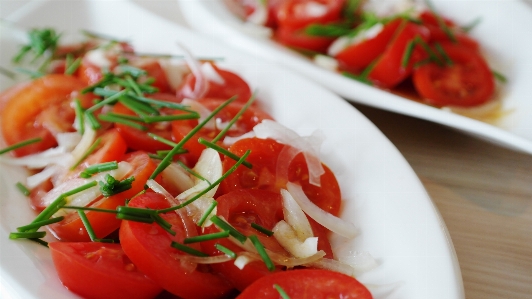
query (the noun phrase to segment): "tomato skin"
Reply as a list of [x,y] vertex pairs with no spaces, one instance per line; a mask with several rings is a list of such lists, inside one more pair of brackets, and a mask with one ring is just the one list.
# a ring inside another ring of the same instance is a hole
[[[243,189],[257,189],[268,190],[278,192],[281,188],[285,188],[288,181],[296,183],[302,186],[303,190],[310,200],[327,212],[337,216],[341,205],[341,192],[337,181],[334,175],[330,169],[324,165],[325,173],[320,177],[321,187],[315,186],[309,183],[308,174],[308,169],[304,156],[301,152],[291,161],[282,161],[281,152],[286,146],[270,139],[249,138],[240,140],[233,144],[228,150],[240,156],[241,156],[249,149],[251,152],[247,159],[254,167],[251,169],[241,166],[221,183],[219,194],[223,194],[234,190]],[[236,161],[229,159],[224,159],[223,164],[224,173],[234,165]],[[279,165],[288,165],[288,174],[277,174]]]
[[[324,24],[340,20],[341,18],[341,12],[345,2],[345,0],[287,0],[278,7],[277,16],[278,22],[280,27],[299,29],[307,26],[311,24]],[[322,9],[320,15],[313,15],[308,11],[312,11],[312,7],[309,10],[309,6],[314,6],[318,6]]]
[[441,46],[453,62],[453,65],[440,67],[434,63],[430,63],[419,67],[414,71],[413,80],[416,89],[420,95],[424,98],[427,103],[437,106],[454,106],[469,107],[479,105],[488,101],[493,95],[495,88],[494,78],[488,65],[478,52],[472,51],[466,46],[460,44],[446,43],[442,43]]
[[[282,208],[282,198],[280,193],[269,191],[248,189],[250,190],[237,190],[221,196],[217,198],[218,206],[217,215],[222,217],[242,233],[247,236],[252,235],[256,235],[265,247],[275,252],[283,254],[288,254],[278,243],[273,236],[269,237],[263,234],[259,233],[251,227],[251,223],[254,222],[270,230],[274,227],[277,222],[284,219]],[[228,262],[210,265],[214,271],[220,274],[230,281],[233,286],[242,291],[248,286],[256,280],[271,273],[262,261],[256,261],[248,264],[241,270],[234,265],[234,261],[228,261]],[[230,241],[225,239],[202,242],[202,248],[208,255],[218,255],[223,254],[215,248],[215,244],[219,243],[235,252],[241,251],[241,249]],[[206,234],[211,233],[219,232],[219,229],[212,225],[204,229]],[[275,270],[280,272],[280,267]]]
[[309,35],[305,33],[304,28],[279,27],[275,32],[274,39],[280,43],[286,46],[305,51],[312,51],[321,53],[325,53],[330,45],[334,40],[334,38],[314,36]]
[[135,265],[127,258],[119,244],[92,242],[69,243],[65,242],[53,242],[49,244],[52,258],[61,282],[71,291],[85,298],[125,298],[145,299],[154,298],[163,289],[136,269]]
[[279,272],[262,278],[250,286],[239,295],[236,299],[254,299],[258,298],[265,299],[275,299],[280,298],[280,293],[273,287],[278,284],[287,294],[292,299],[310,299],[333,298],[358,299],[371,299],[372,296],[368,289],[354,278],[340,273],[326,270],[302,269]]
[[[173,212],[160,215],[172,225],[172,230],[176,231],[176,236],[172,236],[156,224],[149,224],[127,221],[123,221],[119,233],[122,246],[128,256],[140,270],[166,290],[184,299],[210,299],[221,298],[232,290],[232,286],[220,277],[208,272],[201,272],[198,268],[189,273],[182,266],[181,261],[174,256],[182,254],[179,251],[170,246],[172,240],[182,243],[186,233],[180,217]],[[163,195],[148,192],[134,198],[129,202],[129,206],[145,208],[160,209],[170,207]]]
[[147,73],[146,77],[155,79],[154,83],[151,85],[157,88],[159,93],[167,93],[172,91],[165,72],[160,63],[156,60],[149,60],[147,61],[143,61],[139,63],[138,67],[146,71]]
[[[125,204],[125,201],[144,189],[144,185],[154,171],[156,166],[146,153],[142,152],[134,152],[127,155],[124,160],[132,164],[134,168],[133,172],[126,177],[134,176],[135,180],[132,183],[132,188],[123,192],[107,197],[103,197],[89,206],[102,209],[115,209],[119,206]],[[78,242],[88,242],[90,239],[84,225],[79,217],[77,213],[71,213],[65,217],[63,221],[47,226],[54,236],[63,241]],[[115,214],[90,211],[86,211],[85,213],[97,237],[102,239],[120,227],[121,220],[116,218]]]
[[103,77],[102,71],[100,67],[89,61],[88,57],[84,57],[76,73],[79,78],[87,85],[91,85],[95,84],[100,81]]
[[[211,62],[212,66],[225,82],[222,84],[208,80],[207,92],[200,97],[204,98],[218,98],[226,100],[234,96],[237,96],[236,101],[245,103],[250,99],[252,92],[247,82],[234,72],[222,69]],[[190,73],[186,77],[180,87],[177,88],[176,94],[179,99],[187,98],[186,89],[193,90],[196,82],[196,78],[194,74]]]
[[358,43],[349,46],[337,54],[335,57],[338,60],[340,69],[355,73],[358,73],[362,71],[374,61],[386,48],[389,42],[390,42],[401,23],[401,19],[396,19],[384,25],[382,31],[374,37]]
[[378,86],[384,88],[392,88],[409,76],[412,72],[413,65],[417,62],[421,61],[427,55],[419,45],[415,47],[406,67],[402,67],[402,60],[408,44],[417,36],[427,42],[431,34],[426,27],[406,21],[402,22],[395,36],[382,55],[378,59],[376,64],[367,77],[374,82]]
[[69,105],[72,93],[85,87],[84,83],[75,77],[57,74],[53,74],[39,78],[19,89],[10,92],[11,98],[5,101],[5,105],[0,115],[0,125],[4,139],[8,145],[14,144],[32,138],[40,137],[43,141],[17,149],[12,152],[17,156],[23,156],[45,150],[56,145],[56,141],[51,132],[44,126],[42,122],[36,119],[45,111],[49,109],[55,115],[49,118],[55,122],[59,123],[61,127],[71,127],[74,117],[74,111]]
[[[266,119],[274,120],[271,116],[253,104],[245,111],[227,133],[226,136],[239,136],[252,130],[254,126]],[[203,138],[210,141],[221,131],[220,129],[208,128],[204,127],[182,146],[189,152],[180,156],[180,159],[184,161],[187,165],[192,166],[196,163],[205,147],[197,141],[199,137]],[[181,141],[192,129],[198,125],[198,120],[184,120],[182,121],[174,121],[172,124],[173,140],[177,142]],[[232,102],[221,110],[215,117],[223,122],[228,122],[233,119],[236,114],[242,109],[245,104],[241,102]],[[208,109],[212,111],[225,102],[223,99],[211,98],[204,98],[197,101]],[[226,147],[221,141],[218,145]]]

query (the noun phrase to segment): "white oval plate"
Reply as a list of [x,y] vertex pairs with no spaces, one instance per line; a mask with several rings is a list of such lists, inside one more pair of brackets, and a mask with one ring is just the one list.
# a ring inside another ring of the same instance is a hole
[[495,124],[489,124],[416,102],[401,97],[347,78],[337,73],[321,68],[306,58],[276,43],[265,37],[250,33],[249,27],[229,11],[222,0],[180,0],[180,7],[189,25],[195,29],[211,35],[269,60],[283,64],[319,83],[350,101],[442,124],[506,147],[532,154],[532,103],[530,99],[532,74],[532,63],[530,30],[532,30],[532,8],[522,1],[512,0],[479,1],[469,0],[456,1],[440,0],[431,0],[443,15],[450,16],[460,24],[467,24],[481,16],[481,23],[473,30],[472,35],[479,40],[491,66],[507,77],[508,82],[501,87],[501,95],[503,102],[502,110],[509,112]]
[[[328,136],[322,148],[323,159],[337,175],[345,201],[342,216],[360,227],[361,235],[353,241],[335,239],[334,244],[337,255],[355,250],[369,252],[380,261],[377,268],[359,277],[361,281],[371,286],[376,298],[398,298],[413,299],[436,298],[463,298],[462,280],[454,250],[444,224],[422,185],[403,157],[375,126],[349,104],[325,89],[287,71],[238,51],[213,42],[148,12],[130,2],[116,1],[35,1],[36,5],[28,7],[9,20],[23,28],[51,26],[65,32],[74,32],[82,28],[119,38],[128,38],[139,52],[180,53],[176,45],[178,41],[198,56],[225,57],[223,65],[237,71],[259,92],[258,96],[266,108],[279,122],[306,135],[319,128]],[[29,223],[34,216],[25,198],[20,195],[14,186],[16,181],[23,181],[25,173],[20,169],[0,165],[0,244],[1,248],[0,275],[3,284],[12,294],[24,299],[37,298],[77,298],[62,286],[56,275],[48,250],[42,246],[26,241],[9,241],[8,234],[19,226]],[[6,38],[1,44],[3,66],[11,56],[12,40]],[[386,294],[393,291],[392,297]]]

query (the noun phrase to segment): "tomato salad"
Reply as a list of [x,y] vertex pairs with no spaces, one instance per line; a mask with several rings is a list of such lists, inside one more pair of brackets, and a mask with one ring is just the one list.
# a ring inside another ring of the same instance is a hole
[[[223,68],[213,59],[197,60],[186,51],[182,58],[139,54],[127,43],[86,32],[87,41],[74,45],[65,46],[58,44],[59,36],[53,29],[35,29],[30,32],[30,44],[22,48],[15,62],[30,60],[39,62],[38,69],[24,72],[32,75],[32,80],[17,84],[0,94],[0,129],[8,147],[0,151],[0,163],[26,166],[32,172],[26,182],[17,184],[37,213],[36,219],[9,235],[11,239],[29,240],[48,246],[60,280],[71,291],[85,298],[154,298],[162,294],[179,298],[330,298],[372,298],[368,289],[354,278],[356,266],[336,261],[328,237],[333,232],[348,238],[356,237],[356,227],[338,217],[342,198],[340,188],[333,172],[320,161],[317,146],[321,138],[315,135],[302,136],[276,122],[260,106],[247,82],[235,72]],[[47,243],[43,238],[50,232],[55,240]]]
[[[371,6],[385,6],[390,4],[377,1],[341,0],[229,0],[231,9],[248,21],[272,29],[272,39],[286,46],[313,57],[315,62],[327,68],[340,72],[348,77],[407,97],[437,107],[452,107],[469,108],[482,106],[495,101],[496,78],[506,81],[503,76],[491,70],[483,55],[478,41],[471,37],[468,32],[472,27],[461,27],[452,20],[437,13],[431,3],[427,1],[425,6],[411,4],[405,11],[404,5],[398,10],[377,13]],[[397,1],[402,5],[409,1]]]

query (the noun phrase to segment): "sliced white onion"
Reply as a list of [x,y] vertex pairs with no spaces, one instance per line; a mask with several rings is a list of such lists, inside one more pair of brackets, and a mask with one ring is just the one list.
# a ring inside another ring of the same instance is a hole
[[58,133],[55,137],[57,142],[59,146],[63,147],[67,151],[71,151],[80,143],[82,136],[77,132],[68,132],[66,133]]
[[338,61],[334,58],[330,56],[318,54],[314,56],[314,63],[319,66],[323,68],[328,70],[335,71],[338,69],[339,65]]
[[354,270],[354,275],[358,275],[376,268],[378,264],[377,260],[367,251],[357,251],[349,253],[351,254],[347,255],[338,257],[338,261],[344,264],[350,265]]
[[192,73],[195,77],[195,84],[192,91],[187,84],[183,90],[183,93],[187,98],[196,99],[202,98],[206,93],[208,89],[208,81],[203,74],[201,70],[201,66],[199,61],[195,59],[188,49],[186,49],[183,45],[179,45],[184,52],[185,60]]
[[310,201],[303,191],[301,186],[290,182],[287,182],[287,189],[304,212],[310,217],[320,224],[333,232],[350,239],[356,237],[358,233],[358,229],[353,224],[326,212]]
[[48,165],[40,172],[28,177],[26,180],[26,186],[30,189],[31,189],[37,186],[46,181],[56,174],[58,171],[63,169],[61,168],[56,165]]
[[282,188],[280,191],[283,201],[283,209],[284,219],[289,226],[294,230],[299,241],[303,241],[314,236],[312,228],[306,216],[301,208],[288,191]]
[[232,258],[226,255],[220,255],[205,257],[201,257],[189,255],[176,255],[176,257],[182,260],[185,260],[189,262],[200,264],[213,264],[226,262],[232,260]]
[[75,161],[79,161],[88,150],[94,142],[96,138],[96,131],[93,129],[88,120],[86,120],[85,123],[85,129],[84,134],[83,134],[81,139],[78,144],[71,153],[73,159],[72,163],[75,163]]
[[225,82],[224,78],[223,78],[213,66],[211,63],[205,62],[207,63],[202,63],[200,68],[203,74],[207,80],[215,83],[221,85],[223,85]]
[[[191,110],[197,111],[200,116],[198,120],[199,123],[203,122],[212,112],[212,111],[200,103],[194,100],[187,98],[185,98],[182,102],[182,104],[189,106]],[[204,125],[204,128],[209,129],[214,129],[216,128],[216,124],[215,119],[212,119]]]
[[163,69],[167,78],[169,85],[171,86],[172,90],[176,90],[182,83],[185,76],[190,73],[190,70],[181,58],[172,58],[168,59],[159,59],[159,63]]
[[243,139],[256,137],[256,135],[254,131],[250,131],[250,132],[245,133],[242,135],[233,137],[229,136],[224,137],[223,144],[227,146],[229,146],[233,144],[238,141]]
[[252,255],[248,253],[244,253],[238,255],[234,262],[234,265],[241,270],[244,269],[245,266],[251,262],[261,260],[260,256],[256,255]]
[[325,269],[345,274],[353,277],[355,276],[355,272],[354,268],[347,264],[338,261],[333,259],[324,258],[320,260],[312,263],[307,266],[309,266],[321,269]]
[[265,25],[267,21],[268,15],[268,9],[265,1],[259,0],[254,1],[256,2],[255,8],[252,14],[247,16],[246,21],[257,25]]
[[84,59],[85,59],[92,64],[101,68],[108,68],[112,66],[112,63],[108,57],[107,54],[106,50],[102,48],[99,48],[89,51],[85,54]]
[[182,168],[178,163],[172,163],[162,171],[161,175],[167,184],[172,184],[180,192],[182,192],[193,187],[194,186],[194,182],[187,171]]
[[274,226],[272,230],[274,233],[273,235],[282,247],[295,257],[299,258],[303,258],[311,256],[317,252],[318,238],[316,237],[312,237],[306,238],[303,242],[299,239],[295,230],[287,223],[283,219]]
[[[262,139],[271,138],[281,143],[292,146],[299,151],[303,152],[306,160],[309,172],[309,182],[314,185],[320,186],[320,177],[325,171],[320,161],[319,154],[321,145],[324,139],[324,135],[318,131],[315,132],[310,136],[301,137],[294,131],[273,120],[263,120],[260,124],[256,125],[253,129],[257,137]],[[291,154],[295,156],[293,152]]]
[[71,164],[73,160],[72,155],[66,151],[66,149],[62,147],[55,147],[42,152],[18,158],[14,158],[10,157],[0,156],[0,163],[19,166],[24,166],[30,169],[38,169],[43,168],[51,164],[55,164],[67,166]]

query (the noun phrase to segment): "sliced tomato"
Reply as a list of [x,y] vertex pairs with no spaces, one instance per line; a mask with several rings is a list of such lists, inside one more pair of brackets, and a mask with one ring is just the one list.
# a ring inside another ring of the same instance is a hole
[[100,81],[103,77],[102,71],[100,67],[93,63],[86,57],[84,57],[76,73],[79,78],[87,85],[91,85],[95,84]]
[[[273,237],[269,237],[257,231],[251,227],[251,223],[255,223],[270,230],[280,221],[284,219],[282,208],[282,199],[280,193],[276,192],[261,190],[251,190],[237,190],[224,195],[217,198],[218,206],[217,215],[222,217],[243,234],[247,236],[256,235],[265,247],[274,252],[287,255],[288,254]],[[271,273],[262,261],[257,261],[249,263],[241,270],[234,265],[234,261],[228,261],[228,262],[210,265],[212,268],[230,281],[233,286],[242,291],[248,286],[256,280]],[[218,243],[236,252],[242,251],[239,247],[227,239],[208,241],[201,243],[203,250],[210,255],[221,255],[222,253],[216,249],[215,244]],[[213,225],[205,228],[205,233],[214,233],[220,230]],[[278,267],[275,271],[279,271],[282,269]]]
[[430,43],[441,42],[456,42],[468,47],[472,50],[478,51],[480,47],[477,41],[469,36],[459,27],[455,23],[449,19],[439,16],[443,20],[444,24],[450,31],[455,40],[453,41],[445,31],[439,21],[437,16],[433,13],[429,11],[425,11],[420,14],[419,18],[423,23],[430,31]]
[[[189,299],[193,298],[198,299],[221,298],[232,290],[232,286],[220,277],[209,272],[204,272],[199,268],[192,270],[186,269],[179,259],[183,253],[170,246],[172,241],[182,243],[187,234],[181,218],[174,211],[160,216],[170,223],[176,235],[172,236],[158,225],[127,221],[123,221],[120,230],[120,239],[124,250],[138,268],[166,290],[182,298]],[[161,209],[170,207],[167,201],[162,195],[151,192],[147,192],[132,199],[129,203],[130,207]]]
[[277,17],[280,28],[281,27],[297,29],[303,28],[311,24],[324,24],[340,20],[341,18],[341,12],[345,2],[345,0],[288,0],[281,4],[277,12]]
[[480,105],[490,100],[493,95],[495,87],[494,79],[490,69],[486,62],[478,52],[472,51],[466,46],[460,44],[446,43],[442,43],[441,46],[454,63],[451,65],[439,66],[435,63],[431,63],[420,66],[414,71],[413,80],[416,89],[423,99],[430,104],[437,106],[457,106],[468,107]]
[[354,278],[343,274],[327,270],[302,269],[280,272],[264,277],[253,284],[239,295],[236,299],[253,299],[257,298],[266,299],[275,299],[280,298],[280,294],[276,287],[280,287],[290,298],[295,299],[328,298],[372,299],[373,297],[367,288]]
[[[108,197],[102,197],[90,205],[89,207],[115,210],[119,205],[124,205],[126,200],[143,190],[146,182],[155,169],[156,166],[146,153],[142,152],[134,152],[127,155],[124,160],[133,166],[133,171],[125,177],[135,177],[131,189]],[[90,239],[84,225],[79,217],[77,213],[71,213],[65,217],[63,221],[48,226],[51,232],[59,239],[65,241],[83,242],[90,241]],[[97,237],[102,239],[120,227],[121,220],[116,218],[116,214],[94,211],[85,211],[86,215]]]
[[[168,140],[172,140],[172,131],[170,123],[166,122],[160,122],[149,124],[137,122],[148,129],[142,130],[120,123],[114,123],[115,127],[127,143],[128,147],[135,150],[141,150],[154,153],[159,150],[166,150],[171,149],[171,146],[163,143],[149,136],[148,133],[153,133]],[[121,103],[116,103],[113,108],[113,113],[132,116],[137,116],[134,112]],[[169,109],[161,109],[160,111],[169,113],[180,113]]]
[[413,65],[425,58],[427,54],[424,51],[419,45],[415,47],[406,66],[402,67],[402,62],[409,43],[418,37],[427,42],[430,36],[428,29],[424,26],[413,23],[406,20],[403,20],[396,34],[384,52],[378,59],[375,65],[367,77],[374,82],[378,86],[384,88],[392,88],[409,76],[412,72]]
[[59,242],[53,242],[49,244],[51,255],[60,280],[69,290],[85,298],[128,298],[147,299],[154,298],[163,289],[138,270],[125,254],[119,244],[114,244],[94,242],[81,242],[77,243]]
[[[256,106],[252,105],[242,114],[236,123],[232,125],[226,136],[234,137],[242,135],[252,130],[254,126],[266,119],[273,119],[271,116]],[[181,155],[181,159],[185,161],[187,165],[192,166],[196,163],[201,153],[206,147],[197,141],[201,137],[210,141],[224,128],[204,127],[187,142],[185,143],[184,147],[189,153]],[[192,129],[198,125],[198,120],[189,120],[187,121],[175,121],[172,123],[173,137],[176,142],[181,141]],[[240,102],[232,102],[219,112],[215,117],[220,123],[226,123],[232,120],[245,104]],[[204,98],[197,101],[211,111],[212,111],[221,105],[225,100],[213,98]],[[219,145],[224,146],[221,142]]]
[[311,51],[321,53],[325,53],[334,40],[334,38],[315,36],[308,35],[303,28],[279,27],[275,32],[274,39],[280,43],[286,46],[293,48],[297,50],[306,51]]
[[[100,138],[101,138],[100,146],[75,169],[67,172],[60,177],[58,176],[55,180],[61,182],[79,177],[79,174],[86,168],[91,165],[107,162],[123,160],[127,149],[127,146],[124,140],[116,130],[112,129],[103,134]],[[47,207],[43,201],[43,198],[47,191],[51,190],[53,186],[49,180],[44,183],[31,190],[30,198],[32,207],[37,210],[42,210]]]
[[72,130],[72,126],[75,114],[73,109],[70,106],[71,97],[72,93],[85,87],[84,83],[75,77],[64,75],[54,74],[39,78],[19,89],[12,90],[7,94],[10,98],[6,100],[5,105],[1,112],[0,117],[2,134],[8,146],[28,139],[40,137],[42,141],[18,149],[13,152],[17,156],[22,156],[42,151],[52,147],[57,144],[55,139],[51,131],[55,128]]
[[340,69],[355,73],[358,73],[362,71],[372,63],[378,56],[382,54],[393,37],[402,21],[401,19],[396,19],[384,25],[382,31],[372,38],[367,39],[349,46],[344,49],[335,56],[339,64]]
[[[207,98],[218,98],[226,100],[234,96],[238,97],[236,101],[242,102],[246,102],[250,99],[252,92],[250,87],[247,82],[238,75],[236,73],[226,70],[220,68],[213,63],[210,64],[223,80],[223,83],[208,80],[207,89],[206,93],[201,96]],[[194,90],[196,79],[195,74],[191,73],[186,76],[186,77],[181,85],[176,92],[178,98],[182,99],[188,97],[184,90]]]
[[152,86],[156,87],[160,93],[166,93],[171,92],[171,89],[166,73],[159,62],[155,59],[151,60],[143,60],[137,64],[139,68],[144,69],[147,73],[146,78],[152,78],[155,80]]
[[[303,154],[299,154],[291,161],[286,161],[281,153],[286,146],[270,139],[249,138],[240,140],[233,144],[228,150],[241,157],[248,149],[252,151],[247,159],[253,166],[251,169],[244,166],[240,166],[220,184],[220,194],[240,189],[258,189],[269,190],[278,192],[281,188],[285,188],[288,181],[301,185],[308,198],[322,209],[334,215],[338,215],[341,203],[341,195],[339,186],[335,176],[327,166],[323,165],[325,172],[320,178],[321,186],[317,186],[310,184],[307,164]],[[235,161],[231,159],[224,159],[223,164],[224,173],[234,165]],[[283,173],[280,169],[288,167],[288,173]]]

